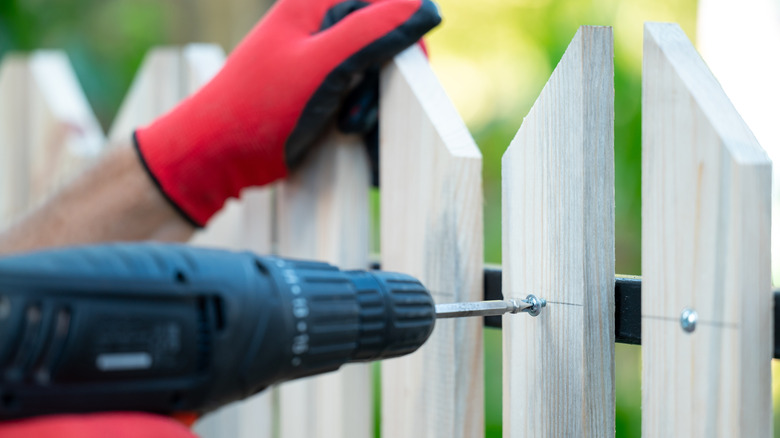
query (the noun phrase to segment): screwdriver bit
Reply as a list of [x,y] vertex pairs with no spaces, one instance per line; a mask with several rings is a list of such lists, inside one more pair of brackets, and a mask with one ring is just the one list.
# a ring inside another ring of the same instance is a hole
[[523,300],[510,299],[504,300],[497,300],[473,302],[461,302],[441,304],[436,305],[436,319],[452,318],[476,316],[496,316],[508,313],[514,313],[525,312],[533,316],[537,316],[540,312],[542,307],[546,307],[546,300],[540,299],[533,295],[529,295]]

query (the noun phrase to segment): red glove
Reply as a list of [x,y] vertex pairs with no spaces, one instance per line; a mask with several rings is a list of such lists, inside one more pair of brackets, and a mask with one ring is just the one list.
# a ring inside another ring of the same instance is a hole
[[136,146],[148,172],[174,206],[196,225],[203,226],[229,197],[237,197],[243,187],[264,185],[286,176],[289,169],[299,163],[307,150],[333,119],[357,75],[388,60],[415,42],[441,21],[436,6],[429,0],[280,0],[233,52],[218,75],[194,96],[184,101],[169,113],[135,133]]
[[186,426],[171,418],[141,413],[119,412],[121,413],[104,413],[94,414],[50,416],[0,423],[0,437],[9,438],[111,438],[198,438]]

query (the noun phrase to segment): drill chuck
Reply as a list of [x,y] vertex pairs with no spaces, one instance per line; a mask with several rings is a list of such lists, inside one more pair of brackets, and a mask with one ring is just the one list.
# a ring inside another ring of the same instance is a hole
[[204,413],[283,381],[335,370],[346,362],[384,359],[413,352],[426,341],[434,327],[435,311],[432,297],[419,281],[407,275],[377,271],[342,271],[326,263],[301,261],[168,244],[118,244],[54,250],[0,259],[0,420],[55,413],[127,410],[166,413],[186,411]]
[[408,275],[379,271],[343,271],[326,263],[267,258],[261,261],[272,274],[279,290],[289,295],[284,303],[289,303],[287,329],[290,339],[288,375],[283,380],[334,370],[347,362],[376,360],[399,356],[413,352],[426,341],[434,327],[435,307],[430,294],[420,282]]

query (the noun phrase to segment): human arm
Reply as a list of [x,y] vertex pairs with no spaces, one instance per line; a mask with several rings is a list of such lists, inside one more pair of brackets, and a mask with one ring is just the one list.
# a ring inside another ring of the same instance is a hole
[[355,79],[366,69],[375,68],[415,41],[440,21],[436,8],[429,0],[375,0],[369,1],[281,0],[235,50],[220,73],[197,94],[151,124],[136,131],[134,145],[111,151],[99,164],[13,228],[0,235],[0,254],[44,247],[115,240],[186,240],[197,226],[204,226],[229,198],[236,197],[243,187],[263,185],[283,177],[297,164],[322,131],[334,120]]
[[154,240],[169,241],[187,241],[195,231],[195,227],[183,218],[163,196],[155,186],[139,160],[136,152],[128,143],[110,151],[94,166],[58,193],[49,201],[0,234],[0,254],[6,254],[30,251],[47,247],[95,243],[107,241]]

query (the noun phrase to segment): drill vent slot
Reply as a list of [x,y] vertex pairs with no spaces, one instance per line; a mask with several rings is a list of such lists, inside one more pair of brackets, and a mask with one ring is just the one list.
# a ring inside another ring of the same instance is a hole
[[198,346],[199,354],[198,369],[202,370],[207,367],[212,346],[212,338],[215,333],[224,330],[226,322],[224,304],[222,299],[217,296],[203,296],[198,299],[199,316],[198,321]]
[[11,302],[6,296],[0,295],[0,322],[6,319],[10,316],[11,308]]
[[223,302],[221,298],[217,297],[212,297],[211,300],[213,304],[213,308],[215,319],[215,326],[218,332],[225,328],[225,317],[224,313]]
[[42,321],[41,308],[37,305],[30,305],[26,310],[24,319],[21,339],[11,364],[10,368],[6,373],[6,377],[12,380],[21,379],[24,374],[28,369],[33,359],[33,354],[35,353],[36,347],[42,334],[41,331]]
[[34,378],[36,382],[42,385],[50,383],[52,370],[56,367],[57,362],[63,351],[70,328],[71,320],[71,311],[67,308],[60,308],[56,313],[53,326],[48,330],[50,333],[45,347],[39,356],[40,358],[34,367]]

